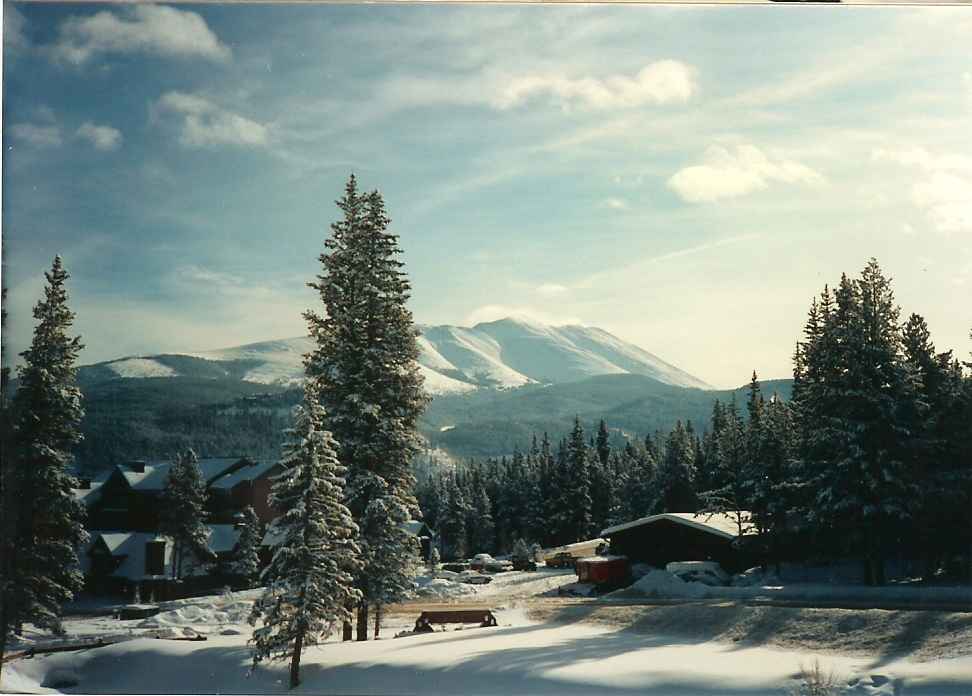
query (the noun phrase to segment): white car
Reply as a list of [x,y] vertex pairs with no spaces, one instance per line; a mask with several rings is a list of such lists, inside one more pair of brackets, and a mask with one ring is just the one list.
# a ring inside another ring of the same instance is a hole
[[724,586],[730,584],[731,577],[722,569],[719,563],[711,561],[684,561],[682,562],[671,562],[666,565],[666,571],[687,582],[696,582],[711,586]]
[[457,581],[469,584],[487,584],[491,582],[492,578],[488,576],[472,570],[469,570],[459,574]]

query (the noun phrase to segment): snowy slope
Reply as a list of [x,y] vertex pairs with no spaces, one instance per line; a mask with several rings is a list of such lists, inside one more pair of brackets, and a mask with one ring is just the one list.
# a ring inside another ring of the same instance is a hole
[[[442,325],[421,327],[419,360],[428,391],[433,394],[468,392],[480,387],[511,388],[531,383],[555,383],[574,382],[598,375],[615,374],[636,374],[648,376],[670,385],[706,389],[711,388],[700,380],[644,350],[597,328],[578,326],[553,326],[509,318],[468,327]],[[126,358],[91,367],[108,368],[107,376],[127,378],[186,376],[237,376],[244,381],[263,384],[287,385],[299,383],[303,376],[303,356],[313,348],[308,337],[297,337],[200,352]],[[179,364],[173,357],[195,359],[194,363]]]

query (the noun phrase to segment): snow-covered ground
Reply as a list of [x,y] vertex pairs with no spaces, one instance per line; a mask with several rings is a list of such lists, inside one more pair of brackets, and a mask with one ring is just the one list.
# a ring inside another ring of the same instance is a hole
[[[946,696],[972,693],[972,615],[937,612],[852,611],[753,607],[717,600],[672,606],[627,606],[616,601],[562,600],[550,595],[577,579],[571,571],[542,569],[538,571],[494,574],[492,583],[421,595],[413,603],[388,608],[379,641],[341,643],[337,635],[304,653],[300,693],[377,694],[770,694],[781,696],[802,670],[818,662],[824,671],[836,673],[843,695],[893,694]],[[248,610],[259,590],[165,602],[159,615],[125,622],[108,616],[70,617],[64,624],[70,640],[102,638],[121,641],[108,646],[15,660],[3,666],[3,692],[118,693],[287,693],[287,664],[263,665],[250,673]],[[492,607],[500,625],[495,628],[468,627],[394,638],[408,632],[422,607],[435,601]],[[427,579],[419,585],[456,586],[460,583]],[[200,636],[204,641],[171,640]],[[44,643],[44,635],[27,642]]]
[[[797,651],[644,634],[584,623],[565,624],[532,622],[521,610],[498,611],[498,628],[472,628],[397,638],[389,638],[365,643],[329,643],[307,649],[302,660],[302,693],[337,694],[771,694],[779,696],[802,669],[818,661],[825,670],[837,673],[846,694],[958,695],[972,693],[972,657],[925,662],[875,657],[821,655]],[[287,691],[287,664],[277,663],[250,671],[249,628],[227,636],[224,629],[212,630],[204,643],[141,638],[101,648],[14,661],[4,667],[4,690],[11,691],[86,693],[282,693]]]

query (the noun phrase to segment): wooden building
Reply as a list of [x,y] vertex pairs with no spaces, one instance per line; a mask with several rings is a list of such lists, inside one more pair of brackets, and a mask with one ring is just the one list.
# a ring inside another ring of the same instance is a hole
[[[646,517],[602,530],[601,536],[609,539],[611,554],[625,556],[633,563],[642,563],[661,568],[670,562],[683,561],[716,561],[729,572],[738,572],[751,566],[754,561],[739,542],[742,536],[750,537],[756,533],[750,524],[743,523],[741,529],[735,514],[665,513]],[[748,519],[748,513],[744,513],[742,519]]]

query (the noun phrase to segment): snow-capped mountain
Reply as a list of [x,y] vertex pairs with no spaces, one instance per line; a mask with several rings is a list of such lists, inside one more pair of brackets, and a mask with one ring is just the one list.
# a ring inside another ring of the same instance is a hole
[[[510,388],[532,383],[565,383],[605,374],[640,374],[674,386],[709,389],[709,385],[652,354],[597,328],[574,325],[551,326],[519,319],[508,318],[467,327],[445,325],[420,327],[420,363],[428,391],[434,394],[459,393],[485,387]],[[249,382],[269,384],[295,383],[303,377],[302,356],[312,348],[309,337],[296,337],[210,351],[124,358],[82,368],[82,376],[105,378],[167,377],[182,376],[240,379]]]

